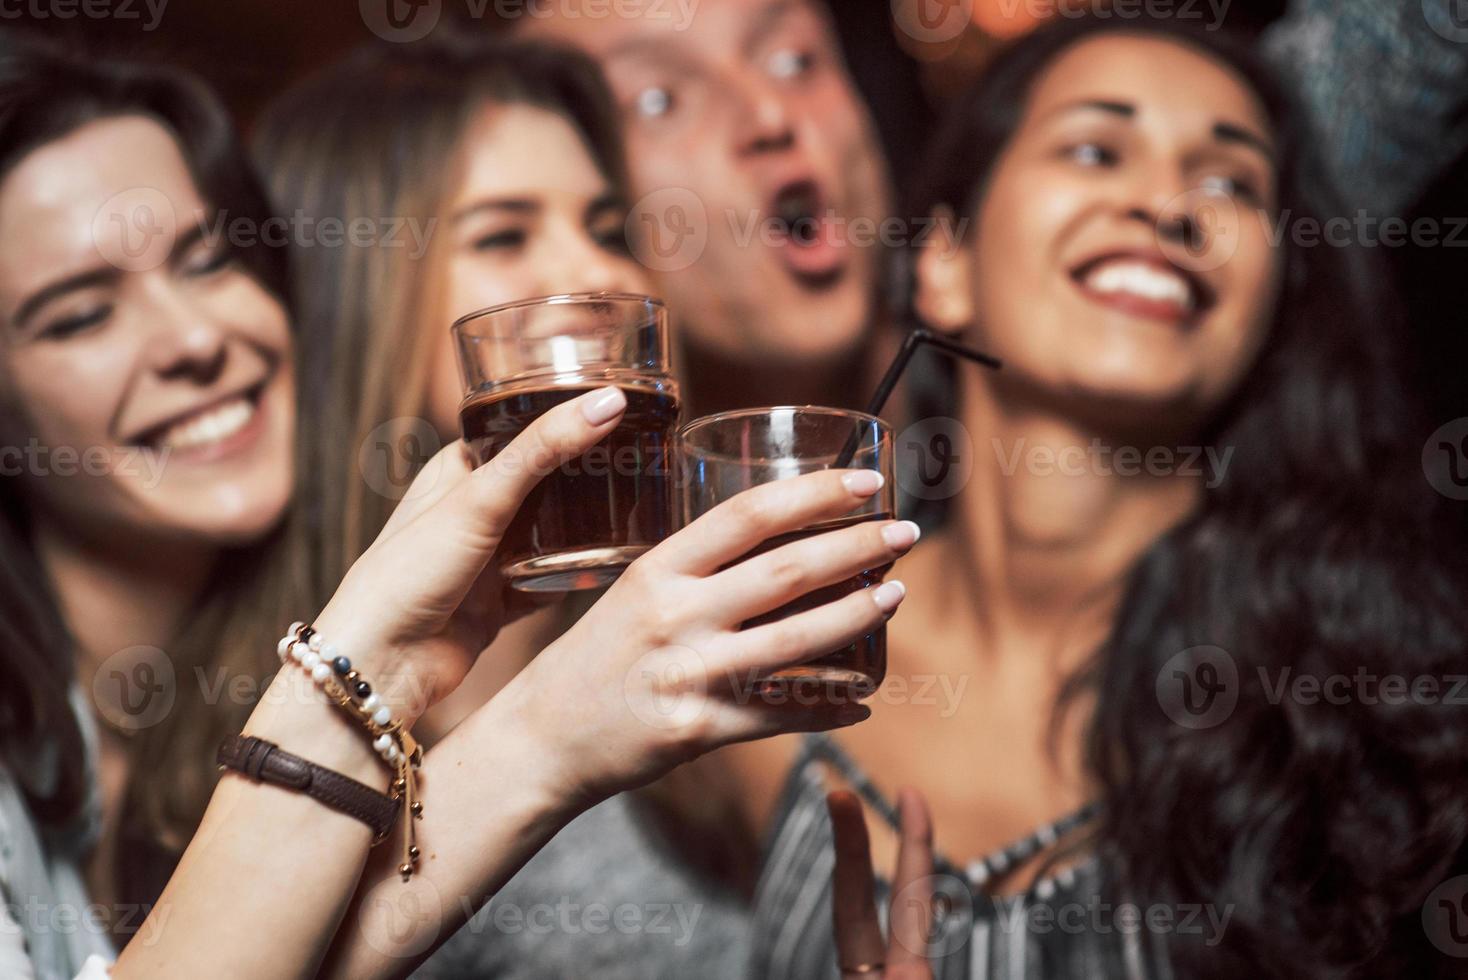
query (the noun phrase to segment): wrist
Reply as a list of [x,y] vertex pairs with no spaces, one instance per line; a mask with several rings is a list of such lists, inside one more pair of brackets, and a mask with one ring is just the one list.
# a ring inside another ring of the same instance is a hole
[[375,788],[386,787],[392,775],[373,749],[366,731],[354,720],[348,717],[317,688],[308,673],[293,661],[282,664],[241,732],[273,742],[288,751]]
[[537,687],[532,666],[518,674],[471,718],[476,725],[483,725],[483,736],[511,748],[503,756],[514,760],[517,781],[522,780],[530,791],[541,799],[543,809],[561,814],[567,819],[595,805],[609,795],[597,787],[592,774],[585,771],[586,753],[578,751],[565,736],[572,721],[546,703],[543,689]]
[[428,707],[430,690],[425,680],[415,668],[411,655],[383,638],[371,628],[364,625],[361,619],[329,605],[312,624],[336,656],[345,657],[352,668],[368,683],[380,702],[389,709],[393,718],[400,719],[405,730],[410,730]]

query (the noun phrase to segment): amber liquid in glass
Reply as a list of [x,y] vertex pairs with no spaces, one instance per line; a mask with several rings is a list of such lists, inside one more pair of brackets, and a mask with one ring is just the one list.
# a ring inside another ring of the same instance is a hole
[[[830,694],[857,700],[869,697],[879,687],[886,674],[886,637],[885,624],[851,644],[811,661],[779,671],[756,682],[755,693],[799,693],[815,687],[827,688]],[[879,584],[893,565],[889,562],[840,582],[804,595],[771,612],[741,624],[742,628],[751,628],[830,603],[852,593]],[[890,520],[892,515],[883,513],[846,518],[778,536],[768,540],[744,557],[752,557],[800,539],[868,521]]]
[[[503,575],[515,588],[526,591],[565,591],[600,587],[613,581],[624,567],[674,530],[675,500],[673,445],[679,410],[677,395],[655,382],[644,384],[618,382],[628,402],[623,419],[607,438],[579,458],[556,467],[540,481],[514,519],[499,549]],[[605,386],[605,382],[587,382],[567,385],[528,386],[469,396],[460,409],[463,436],[481,465],[499,454],[530,422],[558,404]],[[551,466],[547,461],[526,460],[523,465]]]

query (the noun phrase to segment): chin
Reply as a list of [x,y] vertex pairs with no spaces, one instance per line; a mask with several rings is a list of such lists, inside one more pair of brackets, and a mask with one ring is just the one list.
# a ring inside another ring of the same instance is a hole
[[874,311],[864,290],[854,283],[840,285],[835,291],[826,294],[805,292],[766,321],[774,330],[767,343],[770,354],[800,362],[822,362],[853,355],[866,348],[871,333]]
[[166,524],[172,536],[199,544],[221,548],[242,548],[259,543],[283,522],[290,504],[290,487],[250,488],[230,487],[217,489],[214,493],[192,494],[175,507],[167,507],[167,501],[153,501],[154,513],[159,512],[161,502],[166,510]]

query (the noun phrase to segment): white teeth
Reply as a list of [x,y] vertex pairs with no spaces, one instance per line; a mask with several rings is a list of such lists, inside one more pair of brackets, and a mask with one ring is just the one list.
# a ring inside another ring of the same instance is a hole
[[225,439],[239,431],[249,423],[257,408],[248,398],[238,397],[198,414],[168,428],[159,440],[160,448],[187,450]]
[[1191,311],[1194,306],[1193,292],[1189,284],[1182,276],[1149,263],[1129,260],[1109,260],[1090,270],[1083,280],[1085,285],[1094,292],[1105,294],[1130,294],[1149,300],[1173,302],[1185,311]]

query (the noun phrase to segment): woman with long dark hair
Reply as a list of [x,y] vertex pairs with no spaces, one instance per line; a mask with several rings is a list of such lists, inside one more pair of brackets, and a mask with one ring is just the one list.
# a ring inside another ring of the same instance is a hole
[[[294,473],[295,385],[281,252],[204,233],[217,216],[262,223],[269,211],[226,117],[212,96],[188,76],[161,68],[95,62],[11,34],[0,34],[0,305],[5,337],[0,363],[0,429],[9,459],[0,483],[0,747],[13,782],[5,783],[8,884],[46,908],[51,880],[57,901],[74,900],[80,858],[96,845],[85,874],[90,896],[108,910],[101,923],[68,931],[42,928],[32,914],[17,917],[39,971],[51,975],[83,949],[106,947],[109,925],[123,940],[142,920],[124,908],[157,898],[144,856],[182,847],[208,800],[211,747],[242,724],[249,706],[226,698],[208,705],[193,672],[222,662],[261,676],[289,585],[281,543]],[[49,841],[49,871],[30,863],[21,811],[32,811]]]
[[[883,706],[870,727],[804,742],[791,770],[790,747],[774,743],[734,751],[770,835],[757,900],[756,973],[770,978],[879,973],[885,958],[893,977],[1435,976],[1452,974],[1453,953],[1422,919],[1428,895],[1465,868],[1467,721],[1448,696],[1468,645],[1460,560],[1435,537],[1441,500],[1421,478],[1422,436],[1396,366],[1397,321],[1378,290],[1383,280],[1362,249],[1309,244],[1296,232],[1338,212],[1315,162],[1309,126],[1246,48],[1183,23],[1090,19],[1049,26],[1007,50],[953,109],[912,214],[949,215],[964,235],[917,252],[914,309],[930,327],[960,334],[1005,360],[1002,372],[952,371],[922,411],[953,445],[944,522],[900,566],[923,596],[888,636],[894,674],[941,680],[962,693],[937,712],[917,698]],[[868,896],[839,893],[837,948],[816,940],[829,918],[831,826],[818,813],[832,779],[865,799],[835,798],[842,886],[858,881],[867,828],[881,868],[897,859],[895,787],[914,786],[901,805],[909,824],[892,912],[899,942],[884,953]],[[945,911],[930,932],[908,904]]]

